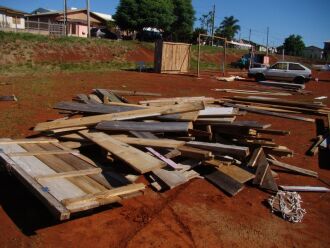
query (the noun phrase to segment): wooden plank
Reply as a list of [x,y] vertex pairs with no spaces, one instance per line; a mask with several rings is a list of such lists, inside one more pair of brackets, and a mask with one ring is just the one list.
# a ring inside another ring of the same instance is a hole
[[248,163],[247,164],[248,167],[257,167],[257,165],[258,159],[261,154],[263,151],[263,150],[261,147],[259,148],[254,149],[254,150],[252,154]]
[[150,139],[140,138],[136,138],[121,136],[112,135],[112,137],[119,141],[132,145],[143,146],[147,147],[166,148],[176,148],[185,144],[187,142],[168,139]]
[[117,94],[128,96],[161,96],[161,94],[159,93],[155,93],[145,92],[137,91],[121,90],[117,90],[112,89],[108,90],[110,91]]
[[305,85],[304,84],[300,84],[288,83],[282,82],[266,81],[259,81],[258,83],[263,85],[279,87],[299,89],[304,89],[305,87]]
[[39,181],[37,182],[44,180],[51,180],[61,178],[66,178],[73,177],[90,175],[94,174],[98,174],[102,172],[102,169],[100,168],[90,168],[92,169],[87,169],[83,170],[73,171],[58,173],[46,175],[35,177],[35,180]]
[[220,123],[233,123],[235,121],[236,117],[228,117],[226,118],[198,118],[194,124],[201,124],[199,125],[203,124],[207,125],[211,124],[212,125]]
[[269,164],[266,158],[265,154],[262,149],[257,160],[257,169],[254,180],[253,179],[253,184],[257,185],[262,188],[265,189],[273,191],[277,191],[278,189],[277,184],[276,184],[271,172]]
[[318,173],[314,171],[306,169],[301,168],[296,166],[290,165],[286,163],[281,162],[276,160],[271,159],[267,159],[271,164],[277,166],[281,168],[284,168],[288,170],[296,172],[301,174],[310,176],[314,177],[318,177]]
[[244,158],[249,155],[249,148],[247,147],[232,145],[227,145],[219,143],[197,142],[199,141],[190,141],[186,143],[186,145],[202,149],[211,151],[220,154],[233,156],[241,158]]
[[187,182],[188,182],[188,179],[181,173],[177,171],[170,171],[163,169],[157,169],[152,171],[153,174],[164,183],[171,189],[172,189],[178,186]]
[[80,211],[83,209],[87,209],[92,207],[96,207],[107,204],[115,202],[120,200],[122,196],[140,191],[142,191],[145,189],[145,185],[143,183],[140,183],[136,184],[129,184],[129,185],[116,188],[109,190],[104,191],[94,194],[90,194],[80,197],[65,199],[61,201],[66,207],[68,209],[72,212]]
[[218,116],[226,117],[227,116],[231,116],[235,113],[234,108],[230,107],[206,107],[204,110],[200,110],[199,113],[199,117],[203,117]]
[[233,196],[237,194],[239,192],[244,188],[244,185],[229,176],[225,174],[220,171],[216,170],[216,171],[204,176],[207,180],[214,184],[221,189],[230,195]]
[[310,155],[314,156],[318,151],[319,145],[327,138],[323,135],[318,135],[314,143],[311,148],[307,151],[307,154]]
[[305,121],[306,122],[310,122],[314,123],[315,121],[315,119],[303,117],[301,116],[297,116],[281,113],[272,112],[258,109],[251,107],[245,107],[234,104],[229,103],[225,103],[225,106],[230,106],[234,107],[250,112],[260,114],[273,116],[283,118],[295,120]]
[[209,159],[213,159],[214,157],[214,156],[211,151],[209,151],[193,147],[185,146],[181,146],[176,149],[181,153],[181,156],[191,158],[204,160]]
[[46,155],[51,155],[62,154],[75,153],[79,153],[78,151],[70,150],[57,150],[53,151],[45,151],[27,152],[21,152],[7,153],[7,155],[11,157],[18,156],[29,156]]
[[217,168],[217,170],[218,170],[234,179],[242,184],[255,178],[255,175],[247,171],[242,168],[235,165],[232,165],[231,162],[221,161],[217,159],[212,159],[214,160],[210,160],[204,161],[204,164],[213,166]]
[[330,189],[325,187],[313,186],[288,186],[280,185],[279,187],[283,190],[287,191],[304,192],[330,192]]
[[116,95],[111,92],[107,91],[109,90],[103,89],[94,89],[95,92],[104,99],[106,98],[110,100],[112,102],[122,102]]
[[230,98],[230,99],[247,101],[251,102],[266,103],[276,105],[292,106],[297,107],[301,107],[318,109],[326,106],[324,105],[316,104],[314,103],[310,103],[295,101],[280,99],[275,98],[255,97],[237,97],[235,96]]
[[[72,171],[76,168],[58,156],[63,156],[76,157],[72,154],[62,154],[60,155],[36,155],[35,157],[44,163],[50,168],[56,172],[59,173]],[[78,176],[80,177],[68,178],[64,179],[75,185],[81,190],[85,193],[97,193],[108,188],[99,183],[95,180],[87,176]],[[38,145],[32,144],[22,145],[27,151],[35,152],[40,151],[47,150],[49,146],[48,144],[42,144]],[[54,171],[49,173],[45,173],[34,175],[37,176],[46,175],[50,174],[54,174]],[[53,151],[54,147],[50,144],[50,146]],[[55,180],[47,182],[49,183],[55,181]],[[25,158],[30,158],[28,157],[22,157]]]
[[0,145],[15,144],[19,145],[20,144],[33,144],[50,143],[55,143],[60,142],[56,139],[26,139],[8,140],[2,140],[4,139],[0,140]]
[[89,139],[108,151],[112,154],[125,162],[134,168],[134,169],[143,174],[144,173],[149,172],[157,168],[163,167],[165,164],[161,161],[155,158],[150,155],[139,150],[125,143],[119,141],[104,133],[98,132],[79,131],[80,134]]
[[103,121],[96,125],[96,129],[100,130],[113,131],[129,131],[150,132],[188,132],[188,130],[193,128],[193,126],[191,122],[147,122],[127,121]]
[[37,124],[34,130],[37,131],[44,131],[48,130],[61,128],[74,127],[87,126],[94,125],[102,121],[121,120],[137,119],[138,118],[156,116],[167,114],[178,113],[183,112],[187,112],[204,109],[204,104],[201,102],[194,102],[196,103],[180,104],[174,106],[156,107],[148,109],[135,110],[111,114],[106,114],[102,115],[92,116],[77,118],[41,123]]
[[41,200],[56,218],[62,221],[70,218],[70,211],[53,196],[48,192],[27,173],[24,169],[20,167],[10,158],[4,153],[0,151],[0,158],[1,162],[5,164],[5,166],[9,169],[10,173],[14,174],[39,200]]
[[290,133],[290,131],[284,130],[267,129],[256,129],[257,131],[257,133],[271,134],[278,135],[289,135]]

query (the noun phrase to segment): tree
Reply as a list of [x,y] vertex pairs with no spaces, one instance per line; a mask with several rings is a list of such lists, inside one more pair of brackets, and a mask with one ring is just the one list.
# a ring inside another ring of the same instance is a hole
[[193,32],[191,42],[194,43],[198,42],[199,34],[205,34],[205,35],[207,34],[207,30],[202,28],[195,28],[195,30]]
[[172,0],[156,0],[158,1],[150,0],[121,0],[117,8],[114,18],[117,24],[122,30],[139,31],[143,30],[144,27],[151,27],[163,30],[164,31],[170,31],[171,26],[175,19],[173,12],[173,8]]
[[176,41],[187,41],[191,39],[192,37],[193,30],[193,26],[195,19],[195,12],[192,5],[192,1],[190,0],[172,0],[173,6],[174,6],[173,13],[175,17],[175,19],[171,26],[172,38]]
[[283,45],[284,49],[286,55],[299,56],[301,56],[305,47],[305,45],[300,35],[290,35],[290,36],[286,38]]
[[124,30],[135,31],[138,25],[138,4],[136,0],[121,0],[117,8],[117,10],[114,16],[113,16],[117,25],[118,25],[120,29]]
[[221,23],[219,28],[217,28],[215,32],[216,36],[220,36],[226,38],[228,39],[226,40],[233,40],[234,37],[238,32],[241,28],[237,23],[240,21],[236,19],[235,20],[234,16],[228,16],[230,17],[225,17],[223,21]]
[[213,23],[213,14],[211,10],[208,14],[203,14],[202,17],[199,18],[200,24],[201,22],[201,27],[199,28],[206,30],[208,35],[211,31]]

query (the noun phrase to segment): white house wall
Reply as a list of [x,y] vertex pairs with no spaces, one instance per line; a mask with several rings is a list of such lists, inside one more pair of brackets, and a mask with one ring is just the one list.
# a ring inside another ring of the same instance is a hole
[[14,28],[21,29],[25,29],[25,19],[23,17],[19,17],[20,21],[20,24],[17,24],[17,25],[13,23],[13,17],[11,16],[6,16],[5,14],[1,13],[0,14],[0,26],[10,28],[16,29]]

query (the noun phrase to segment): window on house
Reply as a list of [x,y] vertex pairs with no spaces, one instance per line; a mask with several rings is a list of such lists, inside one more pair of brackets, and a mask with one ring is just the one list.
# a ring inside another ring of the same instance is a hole
[[290,63],[289,66],[289,70],[304,70],[304,69],[301,65],[297,64]]
[[21,18],[19,17],[12,17],[13,23],[14,24],[21,24]]

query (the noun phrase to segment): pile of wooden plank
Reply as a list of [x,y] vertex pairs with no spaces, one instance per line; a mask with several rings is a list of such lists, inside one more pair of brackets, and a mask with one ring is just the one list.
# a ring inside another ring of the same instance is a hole
[[[194,178],[204,178],[221,189],[229,195],[233,196],[242,190],[246,184],[254,185],[264,190],[275,192],[279,189],[274,178],[279,175],[272,170],[274,166],[307,176],[318,177],[317,173],[278,161],[273,156],[293,156],[293,151],[286,147],[276,143],[270,135],[289,135],[290,131],[270,129],[271,124],[252,121],[237,121],[236,117],[251,112],[252,104],[267,101],[267,110],[261,110],[254,105],[252,109],[284,115],[280,110],[287,111],[293,116],[289,111],[305,111],[321,113],[329,110],[321,104],[297,104],[290,101],[278,101],[268,98],[241,98],[237,97],[222,99],[201,96],[195,97],[162,98],[141,101],[137,104],[129,103],[123,95],[142,95],[154,97],[158,94],[144,92],[95,89],[91,95],[78,94],[72,102],[59,102],[54,107],[67,115],[63,118],[37,124],[33,130],[40,132],[42,139],[12,140],[4,140],[0,144],[0,156],[9,170],[13,170],[41,198],[63,219],[69,218],[71,213],[118,201],[135,195],[144,189],[144,184],[135,183],[141,173],[149,180],[150,186],[159,191],[171,189],[185,183]],[[75,149],[85,151],[88,158],[78,153]],[[311,121],[307,117],[296,118],[296,120]],[[98,155],[89,154],[96,149]],[[83,166],[75,160],[81,159]],[[40,166],[35,168],[34,163]]]

